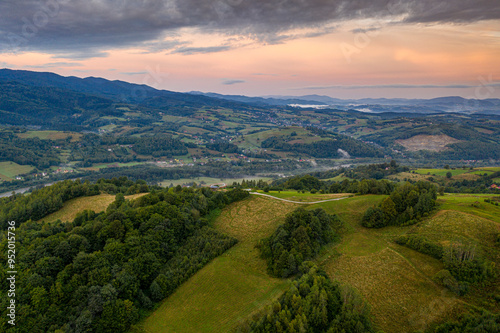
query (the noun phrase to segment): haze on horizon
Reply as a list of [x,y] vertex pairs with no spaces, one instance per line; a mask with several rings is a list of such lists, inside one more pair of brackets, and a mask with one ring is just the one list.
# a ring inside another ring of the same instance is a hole
[[154,0],[132,1],[95,0],[89,1],[55,0],[7,0],[0,3],[0,67],[50,72],[81,77],[93,76],[147,84],[156,88],[177,91],[198,91],[250,95],[298,95],[317,94],[340,98],[386,97],[425,98],[456,95],[468,98],[500,98],[500,2],[488,0],[468,1],[394,0],[270,1],[258,0]]

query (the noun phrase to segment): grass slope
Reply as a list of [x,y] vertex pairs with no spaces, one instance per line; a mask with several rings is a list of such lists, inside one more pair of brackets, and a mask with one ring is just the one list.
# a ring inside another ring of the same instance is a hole
[[227,207],[217,219],[214,226],[219,230],[238,239],[239,243],[222,255],[214,260],[198,272],[178,289],[175,293],[165,300],[155,312],[145,320],[142,326],[146,332],[229,332],[233,327],[252,313],[266,305],[279,296],[289,285],[291,281],[272,278],[266,273],[266,262],[259,258],[259,253],[255,246],[258,240],[270,236],[283,221],[285,215],[295,209],[297,205],[276,200],[252,196],[251,198]]
[[26,165],[20,165],[14,162],[0,162],[0,181],[8,181],[12,180],[15,176],[28,173],[34,169],[32,166]]
[[346,197],[350,195],[345,193],[327,194],[323,194],[315,193],[317,194],[305,193],[300,193],[297,191],[289,190],[291,191],[273,191],[265,192],[259,189],[257,192],[273,196],[278,198],[285,199],[293,201],[302,202],[312,202],[331,199],[338,198]]
[[[64,203],[63,208],[58,211],[51,214],[40,220],[41,221],[49,222],[53,222],[59,219],[64,222],[72,222],[78,213],[84,210],[92,210],[97,213],[105,210],[115,199],[115,195],[107,194],[102,194],[96,196],[75,198]],[[134,199],[146,194],[147,193],[141,193],[124,197],[127,199]]]
[[50,131],[30,131],[23,133],[19,133],[18,136],[20,138],[34,138],[36,137],[42,140],[62,140],[67,138],[70,136],[72,137],[71,142],[79,141],[80,139],[83,135],[80,133],[72,132]]
[[320,206],[331,212],[339,215],[346,224],[347,232],[340,243],[326,248],[319,260],[331,278],[336,279],[357,289],[371,306],[374,323],[381,329],[387,332],[411,332],[423,329],[432,322],[460,309],[462,302],[445,289],[435,284],[430,278],[442,268],[442,263],[437,260],[393,243],[392,239],[411,230],[411,227],[389,227],[381,229],[367,229],[360,226],[361,217],[367,208],[380,202],[385,196],[370,196],[355,197],[343,200],[324,203],[310,207]]
[[[485,203],[482,199],[487,195],[449,195],[440,200],[442,210],[433,216],[412,228],[411,232],[425,236],[429,240],[445,245],[458,242],[474,246],[479,254],[494,262],[496,267],[500,267],[500,248],[495,245],[495,240],[500,231],[500,207]],[[479,306],[496,313],[500,313],[498,298],[500,294],[500,279],[491,282],[483,286],[472,286],[470,291],[461,300],[475,306]]]

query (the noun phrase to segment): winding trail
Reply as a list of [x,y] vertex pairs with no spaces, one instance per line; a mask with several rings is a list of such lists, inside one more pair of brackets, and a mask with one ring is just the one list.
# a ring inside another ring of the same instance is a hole
[[270,195],[257,192],[250,192],[250,194],[258,195],[268,197],[274,199],[283,201],[291,203],[300,204],[315,204],[332,201],[336,201],[348,198],[350,197],[345,197],[329,199],[319,201],[309,202],[291,201],[293,200],[284,199],[280,198]]

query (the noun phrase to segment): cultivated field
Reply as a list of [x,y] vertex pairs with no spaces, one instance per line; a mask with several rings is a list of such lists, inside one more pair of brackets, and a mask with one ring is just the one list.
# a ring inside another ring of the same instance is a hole
[[459,168],[460,169],[418,169],[414,171],[417,173],[423,175],[445,176],[449,172],[451,172],[452,176],[455,176],[470,172],[472,170]]

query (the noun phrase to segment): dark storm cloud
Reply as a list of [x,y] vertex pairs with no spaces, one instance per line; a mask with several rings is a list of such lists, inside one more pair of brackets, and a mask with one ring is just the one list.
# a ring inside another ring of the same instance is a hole
[[[185,27],[196,28],[208,32],[215,31],[227,34],[245,34],[260,40],[279,41],[286,31],[298,27],[311,27],[320,30],[324,24],[358,18],[398,17],[402,22],[413,23],[452,22],[459,23],[500,18],[500,0],[456,0],[452,1],[418,0],[286,0],[279,1],[259,0],[64,0],[3,0],[0,4],[0,52],[10,52],[35,50],[58,54],[62,57],[81,58],[106,55],[103,50],[128,46],[143,46],[149,50],[176,47],[172,44],[162,45],[163,37]],[[152,41],[159,41],[158,47],[151,45]]]

